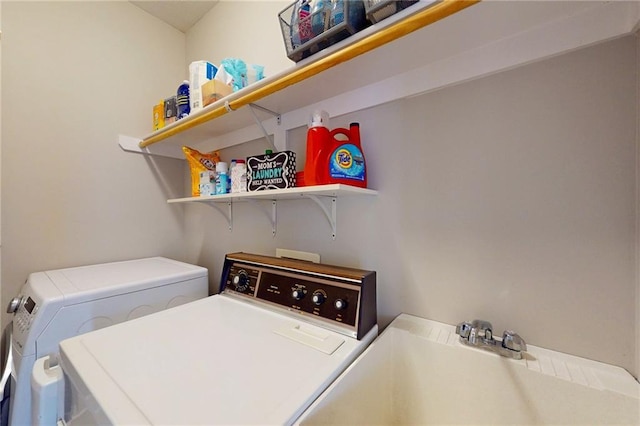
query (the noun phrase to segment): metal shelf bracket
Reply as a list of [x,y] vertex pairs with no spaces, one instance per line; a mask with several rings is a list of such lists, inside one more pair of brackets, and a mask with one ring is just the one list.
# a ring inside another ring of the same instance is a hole
[[275,117],[278,125],[281,125],[281,114],[268,109],[261,106],[253,103],[248,104],[251,109],[253,114],[256,121],[260,121],[256,117],[254,109],[257,109],[264,112],[269,114]]
[[261,121],[256,114],[255,109],[265,112],[272,115],[276,117],[277,121],[277,125],[281,125],[281,116],[280,114],[260,106],[252,103],[247,104],[256,123],[262,131],[266,139],[275,150],[277,151],[274,139],[269,135]]
[[277,200],[270,200],[271,204],[271,208],[269,212],[269,209],[259,202],[261,200],[247,199],[249,203],[257,207],[266,215],[270,222],[272,227],[272,237],[275,237],[277,230]]
[[225,212],[223,208],[219,206],[215,203],[205,203],[208,205],[214,208],[215,209],[227,220],[228,226],[229,231],[232,232],[233,224],[232,203],[233,202],[229,201],[225,204],[227,204],[227,211]]
[[315,195],[309,194],[305,194],[304,196],[314,201],[321,209],[328,221],[332,229],[332,239],[335,240],[336,236],[336,228],[337,222],[336,218],[337,204],[337,197],[330,197],[330,208],[320,199],[329,197],[319,197]]

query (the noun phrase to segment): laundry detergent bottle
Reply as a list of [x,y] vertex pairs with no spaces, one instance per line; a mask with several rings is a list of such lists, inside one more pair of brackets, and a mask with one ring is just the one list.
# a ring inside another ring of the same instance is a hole
[[306,157],[304,169],[304,180],[306,186],[320,185],[326,183],[327,177],[326,171],[323,178],[320,173],[326,169],[328,152],[330,148],[331,139],[330,132],[328,128],[329,116],[327,112],[323,111],[314,111],[311,116],[307,133],[306,150]]
[[[341,128],[334,129],[330,133],[330,144],[329,155],[327,160],[321,177],[322,183],[337,183],[367,188],[367,180],[365,156],[361,146],[360,138],[359,123],[351,123],[349,129]],[[337,138],[340,134],[342,138]]]

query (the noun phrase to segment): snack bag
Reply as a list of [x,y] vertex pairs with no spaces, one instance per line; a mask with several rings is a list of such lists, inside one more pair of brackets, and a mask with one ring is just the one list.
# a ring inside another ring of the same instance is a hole
[[200,172],[210,170],[215,171],[216,163],[220,161],[219,151],[213,151],[209,153],[203,153],[183,145],[182,149],[188,162],[190,167],[192,187],[192,196],[196,197],[200,195],[200,191],[199,187],[200,181]]

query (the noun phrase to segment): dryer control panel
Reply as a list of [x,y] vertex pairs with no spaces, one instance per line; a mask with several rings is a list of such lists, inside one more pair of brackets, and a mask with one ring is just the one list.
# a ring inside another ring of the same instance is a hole
[[221,285],[221,292],[251,299],[277,310],[284,310],[312,322],[318,322],[325,326],[360,339],[377,323],[376,300],[376,272],[322,264],[243,253],[234,253],[226,256]]
[[[23,335],[27,333],[31,326],[34,318],[39,306],[31,296],[27,295],[23,296],[21,295],[13,298],[10,303],[6,312],[15,314],[14,321],[14,333]],[[18,341],[21,350],[23,341]]]

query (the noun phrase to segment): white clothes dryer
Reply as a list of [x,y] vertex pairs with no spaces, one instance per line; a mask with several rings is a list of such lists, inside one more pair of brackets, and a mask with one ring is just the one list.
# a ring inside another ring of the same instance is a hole
[[205,268],[161,257],[149,258],[32,273],[15,298],[9,303],[8,311],[14,313],[11,343],[11,389],[9,422],[11,426],[27,426],[32,424],[31,376],[33,368],[37,361],[47,359],[47,365],[52,368],[57,364],[59,342],[64,339],[203,298],[208,296],[208,272]]
[[67,403],[59,417],[69,425],[266,424],[291,424],[317,397],[368,345],[377,336],[375,272],[241,253],[226,255],[220,294],[173,309],[66,340],[60,343],[61,362]]

